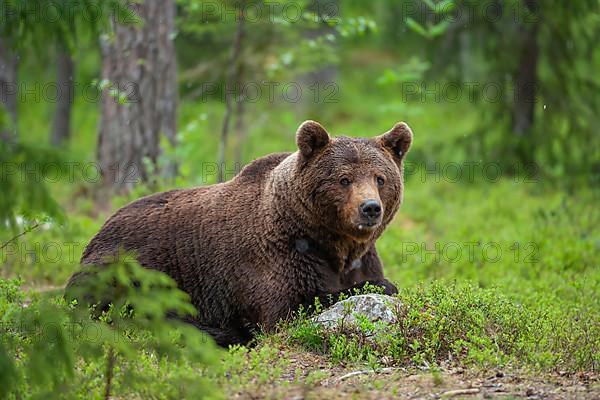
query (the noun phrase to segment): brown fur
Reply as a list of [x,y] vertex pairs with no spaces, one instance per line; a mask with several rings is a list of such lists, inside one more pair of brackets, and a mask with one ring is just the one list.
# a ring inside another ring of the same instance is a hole
[[[86,248],[81,261],[83,265],[101,265],[121,247],[136,252],[141,265],[163,271],[175,279],[180,288],[188,293],[199,314],[192,322],[212,335],[220,345],[249,341],[252,330],[259,326],[268,330],[303,304],[312,304],[316,296],[323,300],[350,288],[361,286],[367,281],[384,287],[388,294],[396,293],[396,288],[385,279],[374,244],[398,209],[403,194],[402,161],[412,141],[412,133],[406,124],[400,123],[387,133],[374,139],[331,138],[317,122],[307,121],[297,131],[298,152],[273,154],[253,161],[229,182],[210,186],[165,192],[142,198],[122,208],[108,220]],[[360,229],[361,217],[358,207],[367,199],[381,201],[382,217],[377,227]],[[86,273],[71,277],[69,286],[76,285]],[[386,180],[382,187],[377,182],[377,175]],[[346,186],[340,183],[342,177],[351,183]]]

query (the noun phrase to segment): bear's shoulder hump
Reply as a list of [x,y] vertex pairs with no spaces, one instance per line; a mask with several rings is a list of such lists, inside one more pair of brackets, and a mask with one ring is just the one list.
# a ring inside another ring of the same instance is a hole
[[239,173],[238,177],[242,179],[255,179],[259,178],[263,176],[272,170],[282,162],[286,158],[293,153],[285,152],[275,153],[257,159],[253,161],[244,167]]

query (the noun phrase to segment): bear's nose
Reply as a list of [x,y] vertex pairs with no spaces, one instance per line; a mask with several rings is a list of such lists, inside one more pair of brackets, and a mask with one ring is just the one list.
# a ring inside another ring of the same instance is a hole
[[381,214],[381,207],[380,203],[376,200],[371,199],[362,203],[359,208],[362,215],[369,218],[369,219],[373,219],[378,218]]

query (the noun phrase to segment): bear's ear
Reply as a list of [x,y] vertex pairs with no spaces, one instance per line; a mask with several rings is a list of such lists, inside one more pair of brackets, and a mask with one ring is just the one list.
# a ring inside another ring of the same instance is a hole
[[324,147],[329,143],[330,139],[329,135],[325,129],[317,122],[309,120],[302,123],[298,129],[296,135],[296,142],[302,156],[308,158]]
[[399,122],[388,132],[376,138],[377,142],[379,143],[393,155],[394,159],[400,161],[408,151],[412,143],[413,133],[407,124],[403,122]]

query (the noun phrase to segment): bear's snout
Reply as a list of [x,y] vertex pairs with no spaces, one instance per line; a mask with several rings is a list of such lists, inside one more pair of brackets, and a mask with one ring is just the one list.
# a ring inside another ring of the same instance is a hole
[[381,223],[382,206],[379,200],[369,199],[362,202],[358,208],[358,214],[360,217],[361,222],[358,225],[358,229],[362,230],[366,228],[370,230],[370,229],[374,228]]
[[374,225],[379,222],[380,216],[381,218],[382,208],[380,202],[374,199],[369,199],[362,203],[359,207],[359,212],[361,216],[366,219],[369,225]]

